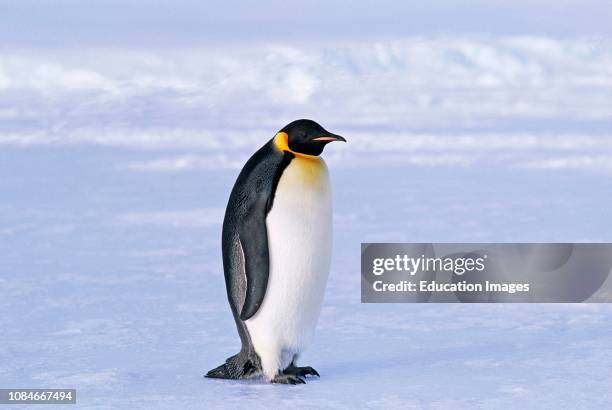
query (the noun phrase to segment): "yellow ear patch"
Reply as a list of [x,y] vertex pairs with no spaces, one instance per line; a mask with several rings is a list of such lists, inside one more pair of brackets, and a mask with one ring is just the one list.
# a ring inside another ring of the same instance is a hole
[[289,149],[288,142],[288,134],[284,132],[280,132],[275,135],[274,143],[277,148],[282,151],[292,151]]
[[319,158],[314,155],[310,155],[296,152],[290,149],[288,143],[288,134],[284,132],[278,132],[274,139],[274,144],[279,150],[284,151],[290,152],[297,156],[307,158]]

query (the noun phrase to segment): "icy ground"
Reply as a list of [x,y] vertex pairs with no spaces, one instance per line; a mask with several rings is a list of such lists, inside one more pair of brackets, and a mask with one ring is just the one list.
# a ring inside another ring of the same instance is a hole
[[[612,305],[368,305],[360,303],[359,252],[361,241],[612,241],[612,130],[610,126],[611,53],[596,43],[509,39],[498,41],[428,42],[413,40],[398,44],[337,48],[342,52],[285,50],[289,63],[282,71],[270,73],[265,59],[240,80],[231,52],[200,78],[189,71],[204,59],[201,53],[184,51],[183,60],[125,52],[79,59],[76,54],[42,56],[20,51],[4,53],[0,73],[0,253],[0,387],[77,388],[79,408],[350,408],[608,408],[612,397]],[[326,150],[334,191],[335,238],[332,270],[316,338],[301,363],[317,368],[322,377],[300,387],[208,380],[201,376],[238,350],[239,341],[226,300],[221,266],[220,235],[223,208],[243,160],[287,121],[302,116],[311,117],[350,140]],[[302,98],[283,102],[279,90],[267,86],[284,82]],[[222,81],[223,69],[229,70],[227,82],[209,90],[206,81]],[[322,59],[312,67],[301,63],[314,54]]]

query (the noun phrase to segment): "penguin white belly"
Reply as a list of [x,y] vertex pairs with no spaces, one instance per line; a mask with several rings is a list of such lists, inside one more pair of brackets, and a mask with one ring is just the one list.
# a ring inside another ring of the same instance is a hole
[[255,350],[261,359],[264,374],[269,380],[288,366],[296,355],[300,353],[312,338],[320,312],[330,266],[332,241],[332,217],[331,194],[327,169],[323,160],[317,157],[311,158],[296,156],[285,169],[278,183],[272,208],[266,219],[270,264],[270,269],[266,293],[258,312],[246,322]]

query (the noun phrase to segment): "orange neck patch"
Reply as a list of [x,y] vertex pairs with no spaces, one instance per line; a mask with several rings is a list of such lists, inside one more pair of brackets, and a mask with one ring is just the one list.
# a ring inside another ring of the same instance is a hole
[[317,156],[300,153],[294,151],[289,148],[288,141],[288,134],[284,132],[280,132],[276,134],[274,140],[274,144],[278,150],[290,152],[295,155],[300,157],[314,159],[318,158]]

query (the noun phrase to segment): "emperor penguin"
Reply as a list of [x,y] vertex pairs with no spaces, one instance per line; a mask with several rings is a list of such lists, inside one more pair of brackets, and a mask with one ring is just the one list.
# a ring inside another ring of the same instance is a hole
[[240,173],[230,194],[222,228],[222,247],[224,274],[228,299],[242,344],[240,352],[227,359],[225,363],[207,372],[206,378],[241,379],[262,375],[269,383],[302,384],[307,375],[320,376],[311,366],[301,367],[296,364],[299,356],[312,339],[321,309],[330,266],[332,241],[332,200],[327,166],[320,156],[327,144],[334,141],[346,141],[343,137],[329,132],[313,120],[301,119],[290,123],[283,128],[248,160]]

